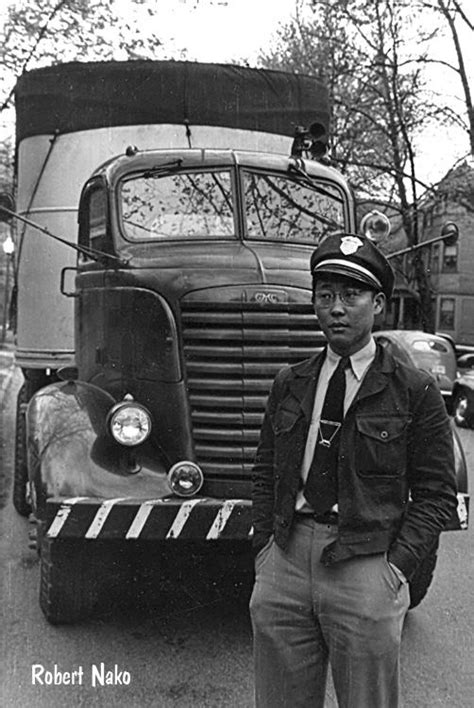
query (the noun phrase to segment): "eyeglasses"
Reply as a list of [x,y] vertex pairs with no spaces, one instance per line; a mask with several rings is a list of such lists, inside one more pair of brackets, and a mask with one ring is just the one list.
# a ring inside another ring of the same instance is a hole
[[335,291],[328,289],[315,290],[315,303],[319,308],[324,309],[331,307],[334,303],[338,294],[340,300],[343,305],[350,306],[356,305],[361,296],[368,291],[361,288],[348,287],[339,291]]

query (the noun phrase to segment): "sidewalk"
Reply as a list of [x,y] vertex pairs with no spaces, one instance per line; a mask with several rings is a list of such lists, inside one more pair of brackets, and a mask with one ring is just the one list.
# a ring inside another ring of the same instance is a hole
[[1,399],[9,384],[14,372],[14,353],[15,349],[11,333],[8,333],[4,343],[0,344],[0,397]]

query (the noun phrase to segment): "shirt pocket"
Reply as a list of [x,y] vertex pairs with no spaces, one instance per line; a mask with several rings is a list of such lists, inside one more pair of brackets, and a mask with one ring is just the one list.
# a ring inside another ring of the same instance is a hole
[[405,473],[407,457],[407,433],[409,420],[408,416],[387,416],[374,414],[369,416],[365,415],[356,416],[356,426],[357,430],[355,463],[358,474],[365,477],[394,477]]

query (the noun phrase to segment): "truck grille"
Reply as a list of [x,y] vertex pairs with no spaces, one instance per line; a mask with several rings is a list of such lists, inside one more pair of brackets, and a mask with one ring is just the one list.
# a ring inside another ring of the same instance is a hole
[[248,479],[252,467],[268,393],[275,375],[284,365],[300,361],[310,356],[323,345],[323,336],[317,326],[311,304],[283,303],[262,306],[254,303],[230,303],[192,302],[182,306],[182,324],[188,388],[197,461],[201,466],[207,478]]

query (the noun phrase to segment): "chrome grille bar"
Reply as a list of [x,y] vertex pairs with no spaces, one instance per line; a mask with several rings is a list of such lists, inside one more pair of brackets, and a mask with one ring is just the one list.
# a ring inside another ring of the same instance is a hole
[[207,478],[222,478],[243,479],[250,474],[257,445],[267,397],[272,382],[277,372],[286,365],[298,362],[312,355],[323,346],[323,338],[315,319],[311,304],[285,303],[259,305],[254,303],[219,303],[203,301],[183,303],[181,311],[185,363],[197,461],[202,467]]

